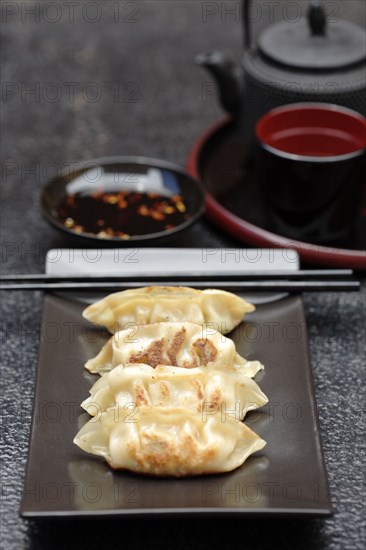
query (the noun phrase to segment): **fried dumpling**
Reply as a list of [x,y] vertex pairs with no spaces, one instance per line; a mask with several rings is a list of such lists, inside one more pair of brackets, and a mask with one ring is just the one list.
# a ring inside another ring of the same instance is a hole
[[239,355],[236,351],[234,342],[221,334],[206,327],[191,323],[173,323],[163,322],[148,325],[132,326],[113,335],[96,357],[87,361],[85,368],[91,372],[101,374],[111,370],[120,364],[139,363],[147,364],[155,368],[158,365],[169,365],[187,368],[193,368],[206,365],[212,362],[234,367],[246,366],[247,376],[252,377],[264,367],[257,361],[248,361]]
[[244,424],[227,415],[223,422],[219,414],[209,416],[204,423],[201,414],[185,408],[171,408],[140,406],[133,409],[116,406],[91,419],[79,432],[73,442],[86,452],[104,457],[111,467],[117,469],[125,469],[135,472],[158,476],[172,476],[176,477],[225,472],[233,470],[243,464],[247,457],[265,446],[265,442]]
[[228,333],[241,322],[245,313],[254,311],[255,307],[236,295],[226,291],[213,289],[198,290],[186,287],[167,287],[153,286],[127,290],[111,294],[91,305],[84,310],[83,315],[87,320],[105,327],[112,333],[125,328],[131,323],[142,324],[161,322],[181,322],[186,321],[196,323],[201,325],[207,323],[213,324],[222,333]]
[[235,416],[238,420],[242,420],[247,412],[260,407],[269,401],[256,383],[245,375],[245,367],[235,368],[213,364],[209,367],[199,367],[188,369],[173,366],[159,365],[155,369],[148,365],[140,364],[124,365],[120,365],[102,376],[93,386],[90,391],[90,396],[81,405],[90,415],[94,416],[116,404],[123,408],[127,404],[170,407],[185,407],[208,416],[214,413],[229,414]]

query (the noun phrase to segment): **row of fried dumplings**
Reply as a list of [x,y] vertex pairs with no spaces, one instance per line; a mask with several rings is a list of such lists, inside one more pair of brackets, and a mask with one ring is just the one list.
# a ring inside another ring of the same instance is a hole
[[[266,443],[242,422],[247,412],[262,406],[269,401],[252,378],[264,367],[257,361],[248,361],[237,353],[234,342],[222,334],[232,331],[254,307],[236,295],[220,290],[199,290],[183,287],[146,287],[112,294],[89,306],[82,314],[87,320],[105,327],[113,334],[97,356],[86,362],[87,371],[101,376],[90,390],[90,396],[80,405],[92,416],[75,437],[74,443],[86,452],[103,457],[111,467],[150,475],[179,477],[231,471],[244,463],[248,456],[264,447]],[[220,327],[220,333],[212,327]]]

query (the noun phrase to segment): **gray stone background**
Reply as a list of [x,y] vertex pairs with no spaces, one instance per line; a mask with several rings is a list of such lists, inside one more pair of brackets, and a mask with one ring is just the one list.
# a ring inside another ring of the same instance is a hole
[[[39,185],[42,181],[70,162],[107,155],[136,154],[162,158],[183,164],[194,141],[221,113],[214,95],[203,101],[202,87],[209,79],[192,61],[198,52],[216,48],[231,49],[239,61],[242,41],[240,18],[228,14],[224,8],[235,8],[238,2],[212,2],[173,0],[147,0],[128,2],[97,1],[98,11],[86,1],[72,7],[63,2],[2,2],[2,195],[1,212],[2,274],[43,271],[45,252],[52,247],[68,247],[74,244],[48,226],[40,216],[37,207]],[[0,544],[3,549],[125,548],[263,548],[351,550],[365,547],[364,439],[363,430],[365,339],[365,288],[361,295],[339,294],[306,295],[305,302],[321,430],[335,514],[328,520],[268,520],[171,518],[150,520],[119,520],[115,522],[34,523],[20,520],[18,511],[27,453],[42,302],[42,294],[10,293],[1,296],[1,364],[2,430],[1,503],[2,511]],[[173,246],[241,246],[203,220],[182,237],[175,240]],[[267,24],[271,12],[277,20],[306,12],[307,0],[271,2],[257,1],[258,19],[255,23],[255,33]],[[325,2],[333,16],[365,24],[365,0],[336,0]],[[209,3],[217,12],[204,18]]]

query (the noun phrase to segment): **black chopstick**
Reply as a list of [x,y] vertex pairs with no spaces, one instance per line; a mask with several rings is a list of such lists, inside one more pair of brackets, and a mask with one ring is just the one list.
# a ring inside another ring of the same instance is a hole
[[[249,290],[255,292],[259,291],[297,293],[299,292],[350,291],[359,291],[361,286],[359,281],[351,280],[331,280],[317,281],[313,280],[305,281],[269,280],[247,281],[218,281],[213,284],[212,281],[195,281],[193,282],[185,280],[165,280],[163,285],[170,286],[186,286],[190,285],[197,289],[214,288],[225,289],[233,291],[244,291]],[[141,287],[141,278],[137,281],[131,282],[70,282],[30,283],[0,284],[0,290],[44,290],[63,291],[67,290],[88,291],[116,291],[124,289]],[[150,281],[151,285],[161,285],[162,281]]]
[[30,274],[5,275],[0,277],[0,283],[4,282],[25,283],[34,283],[39,282],[52,283],[88,282],[92,283],[103,282],[110,282],[123,283],[139,281],[140,282],[164,282],[168,280],[171,282],[180,282],[183,278],[185,282],[222,281],[273,281],[277,280],[292,281],[313,281],[347,279],[353,275],[353,270],[322,270],[280,271],[266,272],[262,271],[252,272],[248,272],[226,271],[222,273],[211,274],[206,272],[194,271],[188,275],[176,274],[170,275],[163,272],[152,275],[136,274],[132,275],[123,273],[115,274]]

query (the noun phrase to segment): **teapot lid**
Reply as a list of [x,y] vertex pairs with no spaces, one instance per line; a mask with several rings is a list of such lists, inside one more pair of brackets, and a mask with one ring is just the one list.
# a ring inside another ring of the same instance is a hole
[[291,67],[300,69],[327,70],[335,70],[344,68],[360,62],[366,58],[366,34],[360,26],[340,19],[336,24],[331,25],[327,23],[325,12],[318,2],[313,2],[310,8],[307,21],[302,20],[297,23],[282,22],[270,26],[258,36],[258,45],[260,52],[273,61]]

